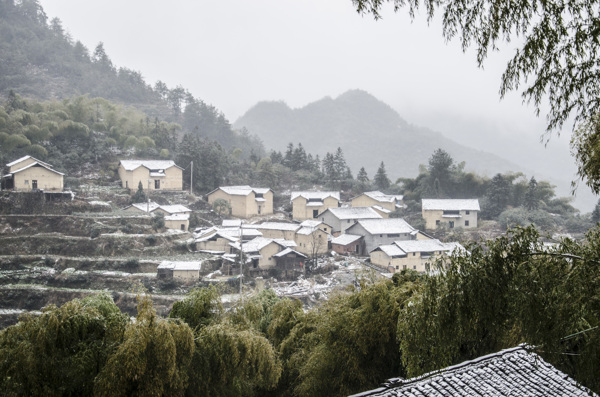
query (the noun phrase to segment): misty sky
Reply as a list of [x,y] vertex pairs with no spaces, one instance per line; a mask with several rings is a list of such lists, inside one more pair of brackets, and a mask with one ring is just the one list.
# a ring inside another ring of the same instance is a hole
[[362,89],[390,105],[408,122],[436,130],[459,142],[479,149],[521,145],[535,153],[531,157],[505,150],[495,151],[514,162],[524,157],[535,158],[536,164],[546,161],[562,173],[561,177],[569,182],[576,169],[568,155],[569,132],[553,137],[547,150],[538,141],[545,128],[544,117],[535,118],[533,107],[522,105],[519,93],[513,92],[501,101],[498,94],[501,76],[507,60],[514,54],[514,44],[503,45],[501,52],[492,54],[481,69],[477,68],[474,51],[463,53],[457,40],[445,44],[439,21],[433,21],[429,27],[421,14],[412,23],[405,12],[395,14],[390,6],[386,7],[383,20],[375,21],[370,15],[358,16],[350,0],[229,0],[225,1],[159,0],[40,0],[48,18],[59,17],[74,39],[80,40],[92,51],[101,40],[114,64],[140,71],[150,84],[162,79],[170,87],[181,85],[197,97],[220,109],[232,123],[257,102],[264,100],[282,100],[295,109],[326,96],[335,97],[350,89]]

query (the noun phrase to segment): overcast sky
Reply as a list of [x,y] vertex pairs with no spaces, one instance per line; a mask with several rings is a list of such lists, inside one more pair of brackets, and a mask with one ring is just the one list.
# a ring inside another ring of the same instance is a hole
[[391,7],[385,7],[383,20],[375,21],[370,15],[358,16],[350,0],[170,0],[40,0],[49,18],[58,17],[74,39],[82,41],[91,51],[101,41],[114,64],[139,71],[151,85],[161,79],[170,87],[181,85],[196,97],[219,108],[232,123],[257,102],[264,100],[282,100],[294,109],[328,96],[335,97],[350,89],[363,89],[393,107],[409,122],[439,131],[460,142],[480,149],[497,146],[496,142],[518,139],[543,159],[561,163],[561,169],[567,170],[562,177],[569,181],[575,172],[572,159],[568,157],[569,133],[553,138],[547,150],[538,142],[545,126],[543,117],[537,118],[532,107],[523,105],[519,93],[511,93],[502,101],[499,97],[500,78],[507,61],[514,54],[514,44],[503,45],[501,52],[492,54],[481,69],[477,67],[474,51],[463,53],[458,41],[444,42],[439,20],[428,26],[422,14],[412,23],[405,11],[394,13]]

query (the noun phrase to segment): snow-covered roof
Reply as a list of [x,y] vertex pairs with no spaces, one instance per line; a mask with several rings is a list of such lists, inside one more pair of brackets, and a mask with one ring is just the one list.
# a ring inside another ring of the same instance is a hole
[[25,156],[20,158],[10,163],[6,164],[7,167],[11,167],[15,165],[28,159],[30,159],[42,165],[44,165],[47,167],[52,168],[52,165],[49,164],[33,157],[28,155]]
[[291,193],[291,202],[298,197],[302,197],[308,200],[312,199],[323,200],[328,197],[332,197],[340,201],[340,191],[328,191],[324,192],[320,191],[297,191]]
[[273,256],[278,257],[282,257],[291,253],[293,253],[297,255],[302,257],[307,258],[307,256],[301,253],[290,248],[286,248]]
[[251,227],[259,230],[263,229],[268,230],[276,230],[295,231],[299,229],[300,225],[296,223],[274,222],[265,222],[261,224],[244,225],[244,227]]
[[178,205],[161,205],[160,208],[161,209],[171,214],[183,213],[187,213],[191,212],[191,209],[187,208],[186,206],[177,204]]
[[150,170],[164,170],[174,166],[178,168],[183,169],[181,167],[177,166],[173,160],[120,160],[120,164],[122,165],[124,169],[128,171],[132,171],[142,166]]
[[170,221],[182,221],[189,220],[190,216],[189,214],[183,213],[175,213],[177,214],[173,214],[165,216],[164,219]]
[[299,224],[301,225],[299,226],[306,227],[313,227],[311,228],[317,227],[322,224],[324,224],[325,223],[320,220],[316,219],[307,219],[309,220],[305,220]]
[[347,207],[345,208],[330,208],[323,212],[320,216],[325,213],[329,211],[337,218],[341,220],[352,219],[377,219],[383,217],[378,213],[371,207]]
[[332,239],[331,243],[344,246],[353,243],[363,237],[364,236],[357,235],[347,234],[343,234],[339,236]]
[[422,199],[422,210],[465,210],[480,211],[479,199]]
[[[144,212],[151,212],[159,208],[160,206],[159,204],[154,202],[149,202],[151,203],[135,203],[130,206],[138,209]],[[130,208],[128,207],[127,207],[125,208]]]
[[238,186],[226,186],[220,187],[210,192],[209,195],[217,190],[221,190],[226,193],[232,195],[239,195],[246,196],[253,192],[256,194],[265,194],[271,190],[270,188],[257,188],[251,187],[247,185],[240,185]]
[[405,252],[396,245],[394,244],[390,244],[392,245],[382,245],[378,247],[374,250],[372,251],[378,250],[382,251],[389,257],[403,257],[407,255],[407,253]]
[[19,169],[15,170],[8,174],[9,175],[13,175],[20,172],[33,167],[41,167],[46,169],[57,174],[62,175],[64,176],[65,174],[55,170],[49,166],[44,163],[39,162],[35,162]]
[[[263,248],[272,243],[275,243],[285,248],[290,247],[294,247],[297,245],[294,241],[282,239],[273,239],[262,237],[257,237],[252,240],[243,243],[242,247],[244,253],[253,252],[259,252]],[[230,247],[231,246],[239,250],[240,246],[239,242],[230,243]]]
[[378,205],[374,205],[373,208],[378,211],[383,213],[388,214],[392,212],[391,210],[385,208]]
[[317,230],[322,230],[317,227],[310,227],[306,226],[308,227],[302,227],[296,231],[297,234],[304,235],[309,235],[316,231]]
[[448,251],[451,251],[455,249],[457,243],[443,243],[436,239],[431,239],[429,240],[417,240],[395,241],[394,244],[396,245],[406,253],[419,252]]
[[203,242],[208,241],[215,240],[218,238],[222,238],[227,240],[231,242],[233,242],[237,241],[239,237],[235,237],[227,233],[223,233],[218,231],[215,233],[211,234],[207,236],[203,236],[194,240],[197,242]]
[[[377,201],[382,202],[389,202],[402,201],[404,196],[400,195],[389,195],[384,193],[380,191],[371,191],[369,192],[364,192],[363,194]],[[361,196],[356,196],[359,197]]]
[[239,219],[224,219],[222,222],[222,226],[225,227],[241,227],[242,221]]
[[[401,218],[390,218],[388,219],[368,219],[360,220],[356,223],[360,225],[369,233],[372,234],[394,234],[411,233],[417,230]],[[354,228],[356,228],[356,225],[352,225],[347,231],[351,233]]]
[[489,396],[493,397],[508,396],[598,396],[593,392],[553,366],[522,344],[514,348],[507,349],[413,378],[408,379],[396,378],[388,380],[379,388],[354,395],[350,397],[435,396]]
[[162,261],[159,265],[157,269],[170,269],[176,271],[193,271],[201,269],[201,261]]

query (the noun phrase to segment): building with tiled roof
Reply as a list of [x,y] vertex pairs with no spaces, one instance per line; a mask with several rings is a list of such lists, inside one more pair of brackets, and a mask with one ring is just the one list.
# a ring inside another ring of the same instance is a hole
[[415,240],[418,236],[418,230],[413,227],[401,218],[392,218],[388,219],[363,219],[359,220],[354,224],[346,229],[346,233],[363,236],[364,238],[364,243],[359,255],[368,255],[370,251],[381,245],[390,244],[398,240]]
[[223,199],[228,202],[231,208],[231,215],[240,218],[249,218],[260,215],[268,215],[273,214],[273,191],[268,188],[256,188],[245,185],[239,186],[226,186],[220,187],[207,194],[207,200],[212,206],[217,199]]
[[457,250],[467,251],[457,242],[444,243],[436,239],[427,239],[423,240],[413,240],[395,241],[391,244],[381,245],[370,251],[370,259],[371,263],[392,273],[406,269],[411,269],[420,272],[425,272],[431,270],[430,266],[439,258],[450,255]]
[[481,357],[417,377],[409,379],[396,378],[390,379],[379,388],[354,395],[350,397],[469,397],[473,396],[502,397],[512,396],[517,397],[586,397],[598,395],[576,381],[547,362],[541,357],[524,346],[520,346]]
[[480,210],[479,199],[422,199],[422,216],[426,224],[426,229],[432,230],[436,229],[442,225],[452,228],[460,227],[465,228],[476,228],[478,213]]
[[122,186],[137,191],[140,181],[144,190],[166,190],[177,191],[182,190],[183,185],[182,168],[176,165],[174,161],[170,160],[120,160],[118,171]]
[[301,191],[291,192],[292,212],[293,219],[298,220],[314,219],[318,217],[319,214],[329,208],[337,208],[340,204],[340,195],[339,191],[335,192],[323,192],[319,191],[315,192]]
[[62,191],[64,186],[64,174],[53,169],[51,165],[35,158],[31,156],[25,156],[7,164],[8,172],[3,178],[3,186],[7,189],[12,189],[18,191],[30,191],[34,190],[53,191]]
[[334,238],[331,240],[332,250],[340,254],[347,255],[361,255],[362,252],[364,252],[364,245],[363,243],[364,237],[359,235],[354,235],[346,233]]
[[331,225],[332,229],[332,235],[336,236],[345,233],[346,229],[351,226],[359,220],[368,219],[382,219],[382,216],[373,209],[369,207],[344,207],[340,208],[330,208],[318,215],[318,218],[325,223]]
[[351,203],[352,207],[369,207],[377,205],[389,211],[394,211],[398,209],[404,208],[403,199],[403,195],[390,195],[383,193],[379,191],[372,191],[368,192],[365,192],[360,195],[355,197],[351,199]]

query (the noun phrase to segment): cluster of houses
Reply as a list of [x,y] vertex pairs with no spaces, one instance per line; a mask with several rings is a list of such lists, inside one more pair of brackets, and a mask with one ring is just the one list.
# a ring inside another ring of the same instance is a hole
[[[404,209],[403,196],[386,194],[379,191],[365,192],[351,199],[349,205],[342,206],[339,191],[297,191],[291,193],[292,214],[293,222],[266,222],[258,224],[241,221],[273,214],[273,191],[269,188],[258,188],[244,185],[219,187],[206,195],[211,206],[218,200],[226,201],[231,217],[239,218],[210,228],[195,230],[195,244],[198,251],[219,255],[227,266],[234,266],[239,257],[243,255],[252,273],[260,274],[275,269],[290,277],[303,272],[307,261],[332,251],[346,255],[369,256],[372,264],[391,272],[407,269],[426,271],[435,259],[462,248],[457,243],[443,243],[416,229],[402,219],[389,217],[393,212]],[[183,188],[182,169],[171,160],[120,160],[118,174],[123,187],[136,190],[140,185],[149,192],[158,190],[179,191]],[[30,156],[26,156],[8,164],[8,173],[3,176],[5,187],[20,191],[42,190],[47,191],[63,191],[64,174],[53,169],[51,165]],[[478,199],[422,199],[422,213],[426,230],[434,230],[440,227],[476,228],[479,205]],[[183,205],[162,205],[149,201],[131,205],[124,210],[164,216],[165,226],[172,229],[188,230],[191,210]]]

